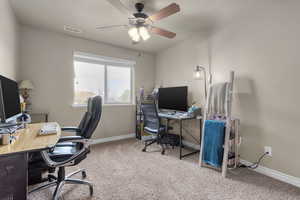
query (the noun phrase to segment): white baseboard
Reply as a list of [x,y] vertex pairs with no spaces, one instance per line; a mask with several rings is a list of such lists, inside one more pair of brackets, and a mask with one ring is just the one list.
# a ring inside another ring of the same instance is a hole
[[131,138],[135,138],[135,133],[130,134],[124,135],[109,137],[105,138],[93,139],[92,140],[90,144],[92,145],[104,143],[109,142],[122,140]]
[[[271,169],[263,166],[259,166],[258,168],[254,169],[254,171],[281,181],[295,186],[300,188],[300,178],[289,175],[276,170]],[[135,138],[135,134],[133,133],[131,134],[123,135],[119,136],[107,137],[109,138],[92,139],[91,145],[99,144],[109,142],[122,140],[131,138]],[[191,142],[184,140],[183,139],[183,144],[193,149],[198,150],[200,149],[200,145],[195,144]],[[247,165],[251,165],[254,164],[245,160],[240,160],[241,164]]]
[[[254,171],[281,181],[287,183],[288,183],[297,187],[300,187],[300,178],[289,175],[276,170],[271,169],[263,166],[259,166],[258,168],[254,169]],[[244,160],[239,161],[243,164],[247,165],[251,165],[254,163],[249,162],[245,160]]]
[[141,140],[143,141],[148,140],[153,138],[153,136],[151,135],[144,135],[146,136],[141,136]]
[[184,145],[191,148],[196,150],[200,150],[200,145],[198,145],[194,143],[184,140],[182,141],[183,145]]
[[[273,178],[289,184],[293,185],[297,187],[300,187],[300,178],[289,175],[273,169],[268,168],[263,166],[260,166],[257,168],[253,170],[259,173]],[[198,150],[200,149],[200,145],[197,145],[193,143],[187,141],[183,141],[183,144],[191,148]],[[241,164],[247,165],[251,165],[254,164],[245,160],[240,160]]]
[[[90,144],[92,145],[104,143],[109,142],[122,140],[131,138],[135,138],[135,133],[133,133],[131,134],[123,135],[110,137],[104,138],[94,139],[90,139],[92,140]],[[198,150],[200,149],[200,145],[195,144],[191,142],[184,140],[181,142],[186,146],[196,150]],[[149,139],[153,136],[143,136],[142,140]]]
[[[198,145],[194,143],[184,140],[182,141],[183,145],[184,145],[192,149],[199,150],[200,150],[200,145]],[[153,137],[150,135],[148,136],[142,136],[142,140],[145,140],[150,139]]]

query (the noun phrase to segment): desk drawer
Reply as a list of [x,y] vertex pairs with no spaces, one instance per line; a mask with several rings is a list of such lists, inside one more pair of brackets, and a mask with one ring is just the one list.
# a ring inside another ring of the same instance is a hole
[[19,153],[21,154],[16,154],[5,156],[0,156],[0,200],[26,200],[27,198],[27,154],[25,153]]

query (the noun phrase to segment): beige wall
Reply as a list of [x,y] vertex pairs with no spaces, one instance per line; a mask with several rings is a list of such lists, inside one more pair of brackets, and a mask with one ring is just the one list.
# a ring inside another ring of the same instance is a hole
[[[249,161],[255,161],[263,152],[264,146],[271,146],[273,150],[273,157],[264,159],[262,165],[300,178],[300,162],[298,158],[300,136],[299,131],[300,95],[298,87],[299,83],[300,65],[299,54],[300,48],[299,1],[266,1],[270,3],[257,6],[255,13],[237,19],[212,35],[205,41],[193,42],[193,40],[186,41],[161,53],[157,58],[156,81],[158,85],[162,79],[166,83],[174,85],[185,83],[191,86],[192,93],[201,96],[196,92],[202,88],[196,86],[191,73],[194,66],[198,64],[207,66],[210,62],[215,81],[227,80],[230,69],[236,71],[236,80],[233,111],[234,115],[241,119],[241,132],[243,136],[242,153],[242,158]],[[207,57],[203,56],[206,48]]]
[[0,75],[2,75],[15,80],[18,78],[18,24],[10,6],[8,0],[1,0],[0,3],[0,25],[1,29],[0,34]]
[[[175,86],[188,86],[189,93],[188,98],[189,106],[192,102],[196,102],[198,106],[203,105],[204,99],[204,88],[202,80],[193,80],[193,71],[196,65],[207,66],[208,60],[206,42],[204,38],[200,36],[196,36],[189,40],[184,41],[173,47],[163,51],[157,53],[156,60],[156,86],[170,87]],[[184,121],[184,126],[186,129],[193,137],[189,136],[189,134],[185,134],[185,139],[191,142],[195,142],[194,137],[199,141],[200,137],[200,125],[198,120],[194,120],[190,121]],[[176,123],[172,124],[175,132],[179,130]]]
[[[74,75],[73,68],[73,51],[80,51],[94,54],[132,60],[135,60],[137,63],[135,67],[135,84],[136,88],[143,86],[149,90],[154,87],[154,78],[155,60],[153,55],[143,53],[141,56],[138,56],[138,52],[129,50],[91,41],[68,36],[66,35],[40,30],[26,26],[22,26],[21,31],[21,79],[29,79],[33,81],[35,88],[32,93],[33,112],[50,112],[50,121],[57,121],[63,125],[77,125],[83,114],[86,108],[76,108],[72,107],[73,93],[73,79]],[[93,137],[100,138],[122,135],[135,132],[134,127],[135,106],[103,106],[103,116],[101,120],[101,124]]]

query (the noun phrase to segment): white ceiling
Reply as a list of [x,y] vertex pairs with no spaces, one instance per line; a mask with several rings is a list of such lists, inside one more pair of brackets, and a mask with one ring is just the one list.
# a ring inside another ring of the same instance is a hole
[[[133,46],[125,28],[117,28],[105,30],[96,30],[95,27],[102,26],[128,23],[127,17],[121,13],[105,0],[11,0],[12,6],[18,18],[21,23],[50,30],[84,38],[107,43],[127,48],[149,52],[155,52],[169,47],[185,39],[198,32],[208,32],[213,30],[226,22],[228,22],[241,14],[249,11],[250,4],[253,4],[254,0],[161,0],[143,0],[145,3],[145,12],[149,14],[159,10],[173,2],[178,3],[181,8],[181,12],[166,18],[154,25],[177,33],[176,39],[169,39],[154,35],[147,41]],[[80,29],[83,31],[80,35],[63,31],[64,25],[70,25]],[[134,4],[137,0],[120,0],[128,7],[133,8]]]

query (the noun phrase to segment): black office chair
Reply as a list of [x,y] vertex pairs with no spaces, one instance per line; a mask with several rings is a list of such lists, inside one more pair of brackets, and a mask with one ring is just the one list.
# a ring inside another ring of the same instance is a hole
[[160,145],[162,149],[161,154],[165,154],[165,149],[163,143],[162,145],[161,140],[162,138],[164,133],[167,131],[165,126],[161,125],[161,122],[157,111],[156,104],[154,103],[142,103],[141,105],[141,109],[143,116],[143,129],[144,131],[152,136],[151,138],[144,141],[145,143],[145,147],[141,150],[144,152],[146,151],[147,147],[155,143],[160,144]]
[[62,128],[62,131],[69,131],[77,133],[73,136],[60,137],[58,144],[55,147],[55,148],[49,151],[42,151],[40,159],[32,159],[29,163],[29,178],[31,173],[38,171],[52,170],[58,168],[57,177],[51,174],[48,176],[49,180],[47,184],[40,186],[30,191],[30,193],[51,187],[56,186],[55,191],[53,195],[53,200],[57,200],[64,184],[83,184],[89,186],[91,197],[93,194],[93,187],[91,183],[78,179],[72,179],[71,177],[76,174],[81,173],[83,178],[87,177],[86,176],[86,171],[83,169],[78,170],[66,176],[65,173],[65,167],[72,166],[76,165],[86,158],[88,153],[90,152],[89,143],[88,143],[100,120],[102,111],[102,100],[100,96],[89,98],[88,103],[88,109],[80,123],[79,127],[68,127]]

